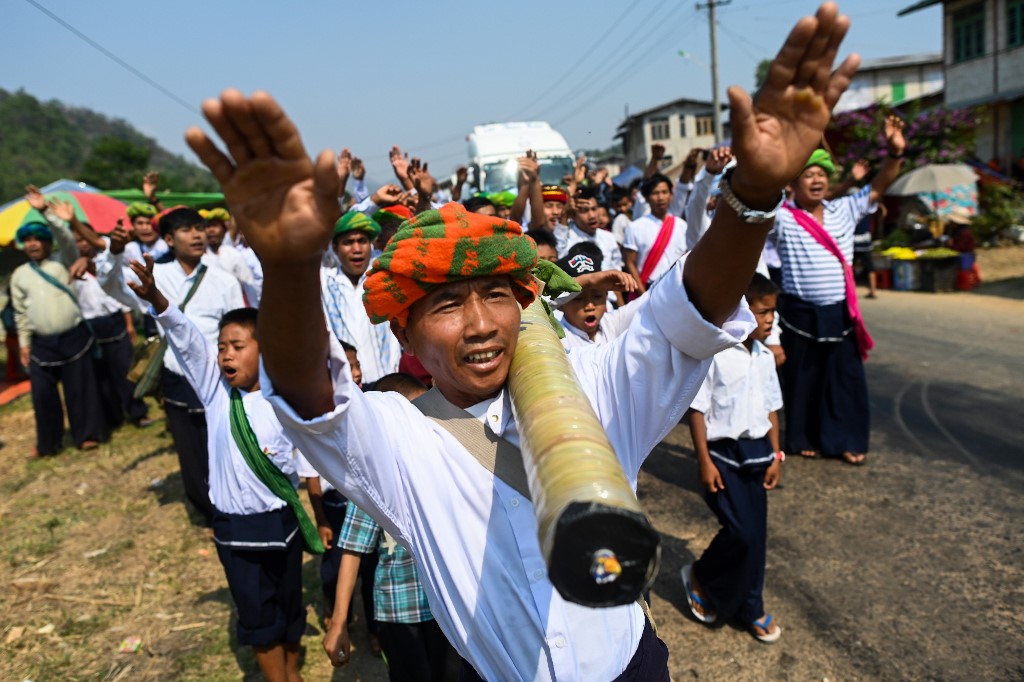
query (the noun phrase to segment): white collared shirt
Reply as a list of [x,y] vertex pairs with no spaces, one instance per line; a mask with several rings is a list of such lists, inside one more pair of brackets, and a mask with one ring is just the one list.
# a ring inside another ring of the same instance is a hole
[[[604,609],[587,608],[564,601],[548,580],[532,504],[482,466],[452,435],[395,392],[363,394],[352,382],[341,346],[332,339],[330,367],[336,408],[320,417],[305,421],[278,395],[264,372],[260,381],[287,434],[320,473],[412,553],[434,617],[455,648],[487,680],[611,680],[622,672],[635,652],[644,626],[644,613],[636,604]],[[687,409],[715,353],[749,334],[755,325],[748,308],[739,306],[722,330],[706,322],[687,299],[680,265],[650,295],[627,332],[609,344],[572,350],[568,358],[608,435],[634,490],[641,463]],[[514,444],[519,442],[517,426],[504,391],[497,398],[471,408],[495,432]]]
[[348,343],[356,348],[364,383],[373,382],[388,374],[396,372],[401,356],[401,346],[387,324],[374,325],[366,313],[362,298],[366,272],[361,276],[357,284],[353,284],[350,278],[339,268],[321,268],[321,284],[322,300],[329,328],[338,340]]
[[254,285],[255,281],[254,273],[238,249],[223,243],[215,254],[209,246],[201,261],[209,267],[216,267],[228,273],[237,279],[244,292],[250,306],[258,307],[259,297],[255,295]]
[[129,308],[105,292],[94,275],[86,272],[82,277],[74,280],[72,284],[76,294],[83,317],[88,320],[113,314],[127,312]]
[[599,229],[592,235],[588,234],[573,222],[568,228],[559,229],[555,233],[557,248],[557,254],[559,258],[565,257],[573,245],[584,241],[594,243],[600,248],[603,258],[600,270],[622,270],[623,262],[619,243],[611,232]]
[[[282,508],[288,504],[269,490],[249,466],[231,434],[230,421],[230,388],[219,370],[215,348],[199,330],[196,324],[172,304],[156,318],[169,342],[169,355],[173,355],[204,406],[208,435],[209,473],[209,497],[215,508],[227,514],[255,514]],[[250,424],[265,455],[298,487],[296,469],[297,458],[291,443],[284,434],[274,410],[259,390],[242,394],[243,406]]]
[[[664,221],[649,213],[627,225],[624,237],[623,248],[637,252],[636,266],[638,271],[642,272],[648,255],[656,242]],[[660,260],[654,268],[649,277],[650,281],[656,281],[673,266],[676,261],[686,252],[686,222],[676,215],[672,234]]]
[[561,340],[563,347],[567,350],[575,348],[604,344],[619,337],[628,329],[637,312],[642,301],[637,299],[619,308],[607,311],[600,321],[596,335],[592,340],[587,332],[577,328],[567,321],[561,311],[556,310],[555,315],[565,331],[565,337]]
[[782,408],[783,404],[774,355],[767,347],[758,341],[754,341],[750,352],[741,342],[721,351],[715,356],[710,368],[691,406],[695,410],[704,414],[708,441],[723,439],[757,439],[766,435],[771,427],[769,414]]
[[[238,280],[221,269],[207,266],[204,278],[185,308],[185,313],[209,342],[216,345],[219,334],[219,322],[225,313],[245,306]],[[172,307],[178,307],[187,295],[199,271],[198,266],[189,274],[185,273],[180,263],[175,260],[168,263],[158,263],[154,265],[153,274],[156,285]],[[112,256],[104,270],[107,274],[107,281],[100,277],[100,282],[108,293],[119,290],[131,291],[123,280],[126,271],[122,264],[126,262],[123,253]],[[164,357],[164,367],[180,376],[184,373],[175,356],[168,352]],[[140,308],[148,314],[149,306],[131,293]],[[131,273],[131,280],[138,283],[138,279]],[[158,330],[162,336],[163,328],[158,325]]]

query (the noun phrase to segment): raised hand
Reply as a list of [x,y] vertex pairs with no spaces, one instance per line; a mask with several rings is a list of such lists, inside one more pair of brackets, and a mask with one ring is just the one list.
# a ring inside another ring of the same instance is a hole
[[884,133],[886,140],[888,151],[890,156],[899,156],[903,154],[906,146],[906,142],[903,134],[904,122],[897,115],[891,115],[886,118],[884,125]]
[[854,163],[854,164],[851,168],[850,174],[851,178],[855,183],[863,180],[868,174],[870,170],[870,165],[866,160],[862,159]]
[[28,185],[26,188],[26,193],[25,198],[30,207],[42,213],[47,208],[46,200],[44,196],[36,186],[32,185]]
[[527,150],[525,156],[517,158],[517,162],[519,171],[519,185],[522,187],[528,186],[533,182],[538,180],[540,171],[536,153],[531,150]]
[[371,197],[371,201],[379,206],[387,206],[395,204],[401,200],[403,193],[402,188],[394,184],[386,184],[378,189]]
[[651,149],[651,156],[652,160],[657,161],[661,160],[665,156],[666,150],[665,146],[661,144],[652,144]]
[[389,158],[396,177],[403,185],[408,179],[408,171],[410,163],[408,153],[403,154],[400,148],[397,145],[392,147],[389,153]]
[[51,199],[47,203],[53,213],[60,219],[70,223],[76,216],[74,206],[71,202],[57,199]]
[[129,280],[128,285],[140,299],[150,303],[158,314],[164,312],[169,305],[167,300],[157,287],[153,274],[154,261],[150,254],[144,254],[145,264],[133,260],[129,263],[129,267],[139,280],[138,284]]
[[78,257],[71,265],[68,269],[69,279],[69,283],[73,283],[75,280],[82,279],[89,272],[90,266],[90,262],[88,258],[82,257]]
[[456,184],[461,185],[465,183],[468,178],[468,168],[464,166],[460,166],[456,171]]
[[159,185],[160,174],[155,171],[149,171],[144,176],[142,182],[142,188],[145,195],[151,202],[154,198]]
[[[414,187],[419,195],[428,199],[432,197],[437,188],[437,183],[435,179],[429,172],[428,163],[424,162],[421,164],[419,159],[415,159],[415,168]],[[413,177],[411,173],[409,177]]]
[[338,156],[336,164],[336,170],[339,182],[339,195],[344,192],[345,186],[352,171],[352,156],[349,148],[343,148]]
[[713,149],[708,156],[705,166],[707,172],[715,175],[720,174],[733,158],[731,147],[726,146]]
[[126,245],[131,238],[129,231],[123,225],[123,219],[118,219],[115,229],[110,234],[110,250],[111,254],[115,255],[123,253]]
[[185,139],[221,185],[231,212],[247,241],[265,265],[319,264],[321,255],[329,243],[339,212],[337,197],[338,182],[333,153],[325,149],[313,163],[307,155],[298,130],[273,98],[260,90],[249,99],[237,90],[228,89],[218,98],[203,103],[204,115],[228,149],[224,154],[200,128],[194,127],[187,131]]
[[366,170],[363,161],[357,157],[352,157],[351,164],[352,176],[357,181],[361,181],[365,178]]
[[587,177],[586,158],[582,154],[577,158],[573,175],[573,183],[577,185],[581,184]]
[[730,184],[738,197],[753,207],[770,208],[776,204],[784,186],[796,177],[811,154],[820,142],[834,106],[849,84],[860,62],[858,55],[850,55],[833,74],[832,66],[840,44],[850,25],[848,17],[839,15],[836,3],[828,2],[820,7],[815,17],[805,17],[796,24],[769,69],[765,82],[753,101],[741,88],[734,86],[728,90],[733,150],[739,162]]

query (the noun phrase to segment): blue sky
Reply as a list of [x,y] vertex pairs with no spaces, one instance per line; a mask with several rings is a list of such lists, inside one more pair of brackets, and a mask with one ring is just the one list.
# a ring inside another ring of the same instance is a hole
[[[448,172],[465,159],[465,136],[476,123],[530,119],[551,121],[575,148],[606,148],[626,110],[637,111],[681,96],[711,100],[707,14],[695,10],[693,0],[597,0],[555,3],[532,0],[504,3],[457,0],[370,2],[327,0],[215,0],[162,3],[119,0],[35,0],[91,38],[195,107],[229,85],[243,90],[266,89],[279,99],[300,127],[309,151],[347,146],[366,161],[371,178],[388,179],[387,149],[396,143],[429,160],[436,175]],[[23,89],[42,99],[55,98],[125,119],[172,150],[191,158],[181,134],[200,117],[141,81],[23,0],[4,0],[5,40],[0,43],[0,88]],[[757,61],[774,55],[794,21],[817,8],[816,0],[737,0],[718,10],[720,82],[751,88]],[[941,50],[941,5],[899,19],[895,13],[913,0],[847,0],[839,5],[854,21],[843,52],[857,51],[866,59]]]

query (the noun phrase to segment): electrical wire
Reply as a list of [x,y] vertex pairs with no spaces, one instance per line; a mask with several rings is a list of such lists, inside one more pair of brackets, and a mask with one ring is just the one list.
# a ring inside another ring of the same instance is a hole
[[199,109],[124,60],[100,44],[48,9],[35,0],[24,0],[28,3],[116,63],[131,73],[192,113],[202,115]]

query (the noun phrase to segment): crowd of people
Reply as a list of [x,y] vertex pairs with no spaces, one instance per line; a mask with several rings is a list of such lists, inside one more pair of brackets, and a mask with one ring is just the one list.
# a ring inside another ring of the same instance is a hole
[[[349,662],[353,593],[361,582],[364,625],[394,680],[441,680],[450,661],[459,663],[462,679],[668,680],[668,651],[639,604],[594,610],[565,601],[548,581],[531,504],[441,422],[427,417],[420,401],[428,391],[477,420],[491,438],[521,445],[506,385],[521,309],[542,295],[533,274],[537,258],[551,261],[575,280],[579,291],[549,300],[569,359],[635,491],[640,467],[657,443],[680,421],[688,422],[707,504],[722,525],[713,542],[681,575],[692,615],[700,622],[739,621],[762,642],[776,642],[783,630],[762,603],[767,532],[767,492],[779,484],[785,453],[865,464],[870,415],[863,364],[872,345],[858,309],[852,271],[856,228],[896,177],[905,145],[899,120],[886,122],[887,159],[863,187],[836,186],[839,172],[820,139],[830,111],[856,68],[856,57],[831,70],[849,21],[829,3],[794,28],[755,101],[731,90],[733,145],[690,153],[675,179],[660,172],[664,148],[654,146],[643,179],[621,188],[582,157],[562,185],[541,185],[539,158],[530,151],[518,160],[518,186],[496,195],[473,193],[461,168],[449,193],[441,190],[427,163],[394,148],[388,153],[396,181],[370,191],[363,162],[348,150],[310,161],[290,120],[269,96],[228,91],[203,107],[227,154],[196,128],[186,138],[223,187],[228,207],[204,211],[160,204],[156,175],[143,180],[148,201],[127,207],[128,222],[101,236],[67,205],[28,188],[27,199],[44,219],[23,224],[15,237],[30,261],[13,272],[9,287],[20,360],[30,377],[38,456],[54,455],[64,447],[64,402],[74,446],[93,450],[125,421],[142,428],[154,423],[143,395],[158,394],[195,522],[209,527],[238,612],[237,641],[252,648],[267,680],[301,680],[299,642],[305,627],[301,573],[303,551],[321,555],[326,652],[335,666]],[[312,519],[298,497],[299,480],[306,480]]]

